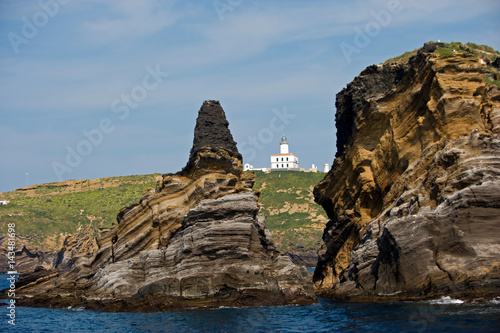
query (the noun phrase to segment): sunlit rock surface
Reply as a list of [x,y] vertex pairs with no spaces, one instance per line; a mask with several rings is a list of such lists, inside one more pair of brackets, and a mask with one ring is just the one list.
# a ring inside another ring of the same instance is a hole
[[387,295],[398,298],[422,297],[426,295],[459,293],[480,297],[487,294],[498,294],[500,289],[500,133],[500,92],[497,86],[487,84],[486,79],[490,72],[490,65],[466,52],[443,57],[434,52],[440,45],[428,43],[406,63],[369,66],[337,95],[336,106],[337,146],[338,152],[331,171],[315,188],[315,200],[323,206],[330,218],[323,235],[324,244],[319,253],[319,261],[314,276],[315,287],[320,294],[338,299],[388,299]]

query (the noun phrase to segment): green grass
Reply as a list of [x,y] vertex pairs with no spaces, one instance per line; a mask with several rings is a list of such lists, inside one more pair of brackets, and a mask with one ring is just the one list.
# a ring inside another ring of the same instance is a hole
[[490,74],[485,74],[485,78],[487,83],[490,85],[494,85],[498,87],[500,87],[500,71],[497,69],[492,67],[488,67],[487,69]]
[[500,57],[500,52],[496,51],[492,47],[485,45],[479,45],[474,43],[470,43],[463,44],[460,42],[453,42],[449,43],[442,43],[446,46],[438,48],[434,51],[442,57],[448,57],[452,56],[457,53],[469,54],[468,58],[473,59],[477,59],[482,58],[486,60],[491,61],[495,60],[499,55]]
[[[486,61],[493,62],[496,58],[500,57],[500,52],[487,45],[480,45],[473,43],[462,44],[461,42],[453,42],[449,43],[442,43],[444,47],[439,47],[435,50],[435,54],[442,58],[446,58],[454,56],[458,54],[465,54],[467,58],[473,60],[485,59]],[[492,66],[488,66],[487,69],[492,75],[485,75],[486,82],[490,85],[500,87],[500,71]],[[419,49],[416,49],[385,61],[384,64],[405,63],[411,56],[416,55]]]
[[[23,191],[15,191],[1,194],[10,201],[10,205],[0,206],[0,228],[5,231],[8,223],[16,223],[16,233],[23,235],[38,235],[36,242],[41,244],[43,239],[49,236],[58,237],[65,233],[78,234],[77,229],[88,227],[97,233],[98,229],[111,227],[116,221],[116,216],[120,209],[139,201],[142,195],[147,189],[155,187],[157,175],[141,175],[137,176],[115,177],[103,178],[92,182],[93,186],[86,180],[68,188],[59,183],[46,184],[40,185],[29,195]],[[257,178],[253,189],[261,191],[259,202],[261,206],[260,214],[267,216],[267,227],[273,234],[276,246],[281,251],[288,251],[296,253],[315,253],[319,245],[323,228],[324,222],[312,222],[312,218],[322,214],[326,220],[326,215],[320,206],[313,202],[312,188],[324,177],[325,173],[311,173],[292,171],[265,173],[257,171]],[[290,207],[299,207],[306,211],[288,211]],[[94,221],[92,223],[87,215]]]
[[472,49],[488,52],[493,53],[498,53],[496,50],[489,46],[485,45],[480,45],[470,42],[466,43],[465,45],[468,47]]
[[267,227],[271,230],[279,230],[281,231],[289,229],[307,228],[309,223],[309,213],[297,212],[291,214],[284,212],[268,217],[267,223]]
[[267,183],[270,188],[273,187],[277,189],[287,189],[291,188],[302,189],[310,187],[315,185],[324,178],[325,174],[320,172],[316,173],[310,172],[288,171],[277,172],[275,171],[269,173],[265,173],[260,171],[253,172],[257,175],[257,179],[253,188],[260,189],[263,183]]
[[[86,184],[77,189],[85,191],[55,194],[57,187],[40,186],[35,190],[35,194],[46,194],[51,193],[51,195],[46,195],[31,197],[17,191],[5,193],[2,195],[10,199],[10,205],[0,206],[0,229],[5,230],[7,223],[16,222],[16,232],[25,235],[35,235],[44,236],[62,233],[75,233],[79,225],[84,226],[90,223],[87,214],[98,218],[101,227],[110,227],[116,220],[116,216],[120,209],[133,203],[138,202],[144,191],[156,185],[155,175],[142,176],[116,177],[103,179],[103,183],[109,182],[114,183],[121,182],[119,186],[101,189],[85,190]],[[132,182],[136,183],[125,183],[124,181]]]
[[409,58],[417,54],[417,53],[419,49],[414,49],[416,50],[406,52],[403,54],[393,58],[389,59],[384,62],[384,64],[389,64],[394,63],[399,64],[408,62]]
[[[473,43],[469,43],[463,44],[460,42],[453,42],[449,43],[442,43],[445,47],[440,47],[436,49],[435,53],[442,57],[450,57],[458,53],[469,54],[468,58],[473,59],[477,59],[480,57],[487,60],[491,61],[495,60],[499,55],[500,57],[500,52],[495,50],[491,47],[486,45],[480,45]],[[416,55],[419,49],[414,49],[416,50],[406,52],[403,54],[387,60],[383,64],[398,63],[406,63],[412,55]]]
[[500,81],[498,80],[494,80],[489,77],[485,75],[486,82],[491,85],[494,85],[500,88]]
[[500,56],[500,52],[487,45],[480,45],[473,43],[468,43],[464,44],[466,48],[477,56],[490,61],[491,62],[495,60],[496,58]]
[[62,188],[62,186],[52,185],[54,186],[51,186],[37,187],[35,191],[36,194],[46,194],[56,192],[60,192]]
[[[459,42],[453,42],[451,43],[445,43],[445,47],[437,48],[435,52],[441,57],[449,57],[454,55],[457,53],[464,53],[469,54],[468,59],[478,60],[480,58],[484,59],[490,62],[492,62],[500,56],[500,52],[487,45],[480,45],[473,43],[466,43],[465,45]],[[494,85],[500,88],[500,72],[495,68],[491,66],[488,66],[487,69],[492,75],[485,75],[486,82],[490,85]]]
[[463,44],[459,42],[453,42],[449,43],[442,43],[446,46],[444,47],[438,47],[434,52],[440,55],[440,57],[450,57],[455,55],[458,53],[466,54],[470,52],[468,52]]
[[[312,188],[323,179],[325,173],[310,173],[294,171],[275,172],[265,173],[258,171],[256,172],[257,178],[253,189],[262,191],[258,202],[263,206],[258,214],[267,215],[267,226],[273,235],[274,240],[278,250],[283,252],[287,251],[299,254],[315,254],[320,244],[324,223],[318,222],[313,222],[313,216],[321,215],[326,220],[326,215],[321,207],[313,202]],[[294,205],[301,205],[302,206],[307,205],[307,212],[291,212],[287,208]]]
[[454,53],[453,50],[448,48],[437,48],[435,51],[435,53],[439,54],[440,57],[450,57],[455,55],[455,51]]

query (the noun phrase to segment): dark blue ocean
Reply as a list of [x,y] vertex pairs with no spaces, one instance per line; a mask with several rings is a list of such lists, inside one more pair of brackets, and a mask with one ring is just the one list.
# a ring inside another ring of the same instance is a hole
[[[358,332],[362,331],[373,332],[500,332],[500,302],[495,301],[485,304],[467,304],[447,297],[430,302],[377,304],[365,303],[341,303],[321,300],[319,304],[307,306],[291,306],[248,308],[223,308],[207,310],[190,310],[155,313],[112,313],[89,311],[82,309],[53,309],[16,307],[16,314],[15,326],[9,325],[6,306],[0,307],[2,321],[0,325],[0,332],[218,332],[291,332],[303,333],[310,332]],[[0,288],[5,288],[8,284],[4,274],[1,278]]]

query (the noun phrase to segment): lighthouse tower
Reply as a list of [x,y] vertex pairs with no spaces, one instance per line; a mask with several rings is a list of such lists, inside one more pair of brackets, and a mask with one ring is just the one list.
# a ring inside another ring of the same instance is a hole
[[282,171],[287,170],[299,170],[298,160],[297,156],[289,152],[289,143],[284,135],[280,142],[280,154],[271,155],[271,171],[275,171],[280,170]]
[[283,136],[280,143],[280,154],[289,154],[289,144],[285,136]]

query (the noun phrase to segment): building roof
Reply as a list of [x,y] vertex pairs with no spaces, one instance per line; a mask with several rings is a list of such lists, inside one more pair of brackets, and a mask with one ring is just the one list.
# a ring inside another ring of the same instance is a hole
[[271,157],[276,156],[293,156],[298,157],[295,155],[290,153],[286,153],[284,154],[277,154],[271,155]]

